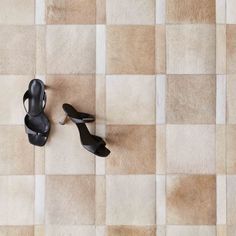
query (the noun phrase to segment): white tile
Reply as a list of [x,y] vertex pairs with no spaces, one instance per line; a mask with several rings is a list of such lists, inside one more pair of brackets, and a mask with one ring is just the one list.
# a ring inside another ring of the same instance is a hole
[[216,105],[216,123],[219,124],[225,124],[226,120],[226,75],[217,75],[217,88]]
[[219,24],[225,24],[226,20],[226,0],[216,0],[216,23]]
[[106,29],[105,25],[96,25],[96,73],[99,74],[105,74],[106,68]]
[[165,106],[166,102],[165,100],[166,96],[166,76],[164,75],[157,75],[156,78],[156,114],[156,123],[159,124],[165,124],[166,122],[166,110]]
[[225,0],[227,1],[226,4],[227,10],[226,8],[227,14],[226,12],[227,16],[227,24],[236,24],[236,1],[234,0]]
[[217,224],[226,224],[226,176],[224,175],[218,175],[217,178]]
[[106,227],[104,226],[96,226],[96,236],[106,236]]
[[35,0],[35,24],[39,25],[41,24],[45,24],[45,0]]
[[159,225],[165,225],[166,223],[166,179],[165,175],[157,175],[156,178],[156,224]]
[[44,213],[45,207],[45,176],[43,175],[36,175],[35,178],[35,224],[39,225],[43,225],[44,224],[44,220],[45,212]]
[[156,0],[156,24],[165,24],[165,19],[166,15],[165,17],[166,7],[166,0]]

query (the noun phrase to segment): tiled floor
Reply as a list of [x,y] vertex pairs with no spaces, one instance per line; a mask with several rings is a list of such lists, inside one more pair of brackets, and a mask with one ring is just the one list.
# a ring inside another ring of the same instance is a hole
[[[236,0],[0,0],[0,213],[0,236],[236,236],[236,230]],[[30,146],[24,131],[22,97],[30,80],[35,77],[44,80],[48,86],[48,101],[46,111],[53,124],[48,144],[42,148]],[[57,124],[63,113],[61,107],[63,102],[69,102],[82,111],[96,114],[96,123],[88,128],[105,138],[112,152],[107,160],[92,155],[81,147],[77,129],[72,123],[62,127]]]

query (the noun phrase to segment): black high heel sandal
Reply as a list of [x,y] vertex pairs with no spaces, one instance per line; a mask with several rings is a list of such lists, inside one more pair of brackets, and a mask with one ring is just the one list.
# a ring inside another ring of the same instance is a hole
[[63,106],[62,107],[66,114],[65,118],[63,121],[59,122],[63,126],[66,122],[68,117],[75,123],[78,128],[80,135],[81,142],[84,148],[97,156],[103,157],[107,157],[110,153],[110,151],[105,147],[106,145],[105,141],[100,137],[95,135],[90,134],[90,133],[85,123],[95,122],[95,117],[89,114],[85,113],[78,112],[72,105],[68,104],[63,104]]
[[[46,99],[45,86],[43,82],[38,79],[34,79],[30,81],[28,89],[24,95],[23,98],[23,103],[26,113],[27,113],[24,120],[25,124],[25,130],[28,135],[29,142],[34,145],[39,146],[44,146],[47,141],[49,135],[50,129],[50,123],[47,117],[44,112],[44,109],[46,105]],[[28,111],[25,105],[25,100],[28,100]]]

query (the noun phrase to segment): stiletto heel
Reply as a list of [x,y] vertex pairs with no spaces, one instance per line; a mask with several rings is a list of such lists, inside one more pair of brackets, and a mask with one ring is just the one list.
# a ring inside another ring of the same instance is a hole
[[59,121],[60,126],[61,125],[65,125],[67,123],[68,119],[68,115],[66,114],[65,114],[62,120]]
[[[23,97],[23,103],[26,113],[27,113],[24,120],[26,133],[28,134],[28,138],[30,143],[37,146],[44,146],[48,138],[50,130],[50,123],[47,117],[44,112],[44,111],[46,104],[46,99],[47,99],[45,91],[45,86],[43,82],[38,79],[34,79],[30,81],[28,89],[25,93]],[[27,99],[28,101],[28,109],[26,108],[25,103]]]
[[95,135],[90,134],[90,133],[85,123],[95,122],[95,117],[89,114],[85,113],[78,112],[72,105],[68,104],[63,104],[62,108],[70,119],[75,123],[79,131],[80,135],[81,142],[84,148],[97,156],[103,157],[107,157],[110,153],[110,150],[109,150],[105,147],[106,145],[105,141],[100,137]]

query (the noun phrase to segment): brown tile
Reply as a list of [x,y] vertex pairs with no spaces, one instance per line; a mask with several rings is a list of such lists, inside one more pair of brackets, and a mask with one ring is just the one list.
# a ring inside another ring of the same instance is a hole
[[3,236],[35,236],[34,233],[34,227],[30,226],[0,226],[0,235]]
[[16,74],[14,75],[34,74],[35,70],[35,44],[36,46],[35,39],[35,26],[6,26],[0,25],[0,55],[1,53],[0,62],[0,73],[3,74]]
[[111,126],[107,126],[107,138],[109,146],[112,151],[108,159],[106,165],[108,174],[155,174],[155,126],[134,126],[136,125],[128,126],[123,125],[121,126]]
[[95,224],[95,180],[94,176],[47,176],[46,183],[46,224],[70,225],[81,224]]
[[48,25],[49,24],[95,24],[96,20],[96,0],[58,0],[56,1],[52,0],[48,0],[46,1],[47,7],[47,12],[46,17]]
[[167,181],[167,220],[168,224],[178,224],[183,225],[187,224],[196,225],[212,225],[216,224],[216,177],[214,176],[194,175],[196,176],[168,176]]
[[34,173],[34,150],[33,146],[28,143],[28,139],[23,126],[15,126],[0,126],[0,134],[1,132],[0,139],[0,171],[1,175],[29,175]]
[[151,26],[107,26],[107,74],[154,74],[155,72],[155,27]]
[[227,25],[227,73],[230,74],[236,73],[236,65],[235,67],[236,61],[236,25]]
[[227,137],[226,139],[227,149],[226,148],[227,155],[227,173],[230,174],[236,174],[236,144],[235,146],[236,138],[236,125],[229,125],[228,124],[226,133]]
[[49,89],[47,90],[48,100],[46,111],[49,116],[53,122],[58,123],[64,113],[62,109],[62,103],[69,103],[73,105],[77,109],[82,112],[89,113],[95,115],[95,77],[92,75],[80,75],[76,76],[68,75],[63,75],[61,76],[48,76],[46,80],[46,84]]
[[170,23],[215,23],[216,12],[215,11],[215,0],[197,0],[199,1],[193,0],[167,0],[167,22]]
[[156,230],[155,226],[108,226],[107,231],[107,236],[156,236]]
[[156,58],[156,73],[159,74],[165,74],[166,68],[166,31],[165,26],[161,25],[157,25],[159,26],[156,26],[156,54],[155,52]]
[[106,0],[96,0],[96,24],[106,24]]
[[190,75],[169,75],[167,78],[167,123],[174,124],[181,124],[185,123],[190,124],[214,124],[216,115],[216,81],[215,76],[205,75],[198,76]]

